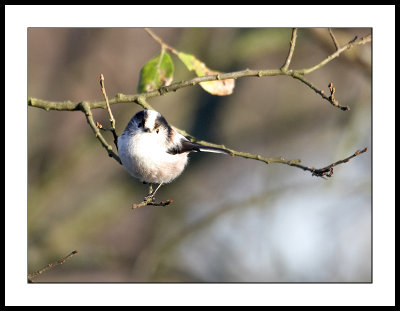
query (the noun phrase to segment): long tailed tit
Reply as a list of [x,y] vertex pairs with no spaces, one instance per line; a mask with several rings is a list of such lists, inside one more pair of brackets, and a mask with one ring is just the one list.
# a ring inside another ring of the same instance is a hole
[[188,162],[188,154],[191,152],[207,152],[222,153],[231,155],[230,151],[223,149],[199,144],[191,142],[169,125],[166,120],[159,112],[152,110],[142,110],[134,115],[127,125],[123,133],[118,139],[118,150],[121,161],[126,170],[133,176],[146,183],[155,184],[160,184],[148,197],[153,198],[156,192],[162,184],[169,183],[179,176],[183,171]]

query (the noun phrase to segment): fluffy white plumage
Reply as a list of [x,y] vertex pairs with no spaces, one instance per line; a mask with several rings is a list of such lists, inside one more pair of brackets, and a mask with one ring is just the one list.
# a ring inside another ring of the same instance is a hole
[[134,115],[126,127],[123,133],[118,139],[118,150],[121,161],[126,170],[133,176],[144,182],[161,184],[171,182],[181,174],[188,162],[188,153],[201,151],[231,154],[228,150],[196,144],[191,142],[170,126],[161,114],[153,110],[142,110]]

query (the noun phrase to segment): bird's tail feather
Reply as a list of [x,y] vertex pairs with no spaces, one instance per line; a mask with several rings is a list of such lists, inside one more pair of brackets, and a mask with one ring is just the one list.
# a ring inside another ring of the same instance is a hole
[[209,146],[202,145],[200,144],[196,144],[200,152],[204,152],[219,153],[225,154],[232,155],[232,152],[228,150],[221,148]]
[[179,154],[187,152],[205,152],[220,153],[225,154],[232,155],[232,152],[226,149],[217,147],[208,146],[192,142],[191,142],[185,138],[183,138],[180,142],[180,144],[178,144],[169,148],[167,152],[171,154]]

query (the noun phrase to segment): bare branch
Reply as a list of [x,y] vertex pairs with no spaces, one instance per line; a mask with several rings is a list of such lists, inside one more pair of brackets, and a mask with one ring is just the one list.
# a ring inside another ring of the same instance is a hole
[[339,50],[340,47],[333,33],[331,28],[328,28],[329,32],[330,35],[332,39],[336,49],[336,51]]
[[[229,73],[222,73],[214,75],[207,75],[180,82],[173,83],[168,86],[161,87],[157,90],[145,93],[130,95],[118,94],[109,100],[109,105],[121,103],[139,103],[138,98],[149,98],[161,96],[178,90],[185,87],[196,85],[202,82],[241,78],[253,76],[259,77],[285,75],[290,76],[302,82],[319,94],[333,105],[343,110],[348,110],[347,107],[336,105],[326,96],[303,77],[305,75],[321,68],[345,51],[355,46],[361,45],[371,41],[371,35],[359,39],[354,41],[354,39],[342,47],[322,61],[312,67],[298,70],[287,70],[288,66],[285,66],[290,62],[295,46],[296,31],[293,30],[290,50],[283,69],[276,69],[252,70],[248,69]],[[81,110],[82,102],[78,103],[74,103],[70,101],[55,102],[51,101],[47,101],[35,98],[28,98],[28,106],[44,109],[47,111],[51,110],[70,111]],[[107,109],[107,101],[95,101],[91,102],[87,101],[90,109],[100,108]],[[170,50],[172,48],[166,45]]]
[[334,95],[335,89],[330,87],[334,85],[331,81],[328,87],[330,88],[331,94],[329,97],[325,95],[324,91],[319,89],[316,87],[310,82],[303,77],[303,75],[298,74],[295,72],[293,72],[292,77],[301,81],[308,86],[323,98],[330,102],[332,105],[342,110],[342,111],[346,111],[350,110],[350,106],[343,106],[339,105],[339,103],[334,97]]
[[99,129],[98,125],[94,122],[89,103],[83,102],[81,105],[81,111],[85,114],[87,121],[89,125],[92,129],[95,134],[96,138],[100,141],[101,145],[105,148],[109,156],[114,158],[118,163],[122,164],[122,163],[118,155],[112,150],[112,146],[107,143],[107,142],[99,130]]
[[170,205],[173,201],[173,200],[162,201],[160,202],[155,202],[150,199],[147,199],[137,204],[132,204],[132,209],[136,209],[145,206],[156,206],[162,207]]
[[320,169],[313,168],[309,166],[300,165],[301,161],[300,159],[290,160],[286,160],[282,157],[276,158],[269,158],[258,155],[237,151],[226,147],[227,146],[210,143],[206,141],[198,140],[186,132],[177,128],[176,129],[180,133],[194,142],[205,145],[214,147],[223,148],[229,150],[232,154],[232,156],[238,156],[244,158],[251,159],[263,162],[267,164],[274,163],[286,164],[287,165],[299,168],[305,171],[309,171],[314,176],[322,177],[326,176],[331,177],[333,173],[333,167],[340,164],[349,162],[348,161],[352,158],[358,155],[367,151],[368,149],[367,147],[362,150],[358,150],[352,155],[342,160],[340,160],[325,167]]
[[101,91],[105,99],[106,104],[107,108],[110,118],[111,127],[115,130],[115,120],[112,113],[109,103],[105,88],[104,81],[104,75],[102,74],[100,74],[100,79]]
[[30,274],[28,274],[28,282],[33,282],[33,279],[39,275],[55,267],[64,263],[69,259],[73,257],[74,255],[78,253],[77,249],[71,252],[71,253],[57,261],[52,263],[50,263],[44,267]]
[[292,36],[290,42],[290,46],[287,58],[286,59],[285,63],[281,68],[282,71],[286,72],[288,69],[291,62],[292,57],[294,52],[297,35],[297,28],[293,28],[292,32]]
[[153,193],[153,188],[151,182],[149,185],[149,189],[148,193],[149,195],[145,197],[143,201],[137,204],[132,204],[132,209],[136,209],[145,206],[167,206],[169,205],[174,201],[172,200],[163,201],[159,202],[155,202],[155,199]]
[[105,99],[107,108],[110,118],[111,127],[110,131],[112,132],[114,139],[114,143],[118,151],[118,137],[116,133],[115,126],[115,120],[112,113],[109,103],[107,94],[106,93],[104,82],[104,75],[102,74],[100,74],[100,79],[101,91]]
[[337,57],[342,53],[348,49],[349,49],[355,46],[366,44],[366,43],[371,41],[371,35],[368,35],[357,40],[357,37],[342,47],[340,48],[334,53],[330,55],[322,61],[312,67],[300,70],[297,70],[298,73],[303,75],[308,74],[324,66],[331,61]]
[[367,147],[361,150],[358,150],[353,154],[350,156],[346,158],[333,163],[323,168],[319,169],[312,169],[312,175],[315,176],[321,177],[325,176],[330,177],[333,175],[333,167],[343,163],[346,163],[353,158],[357,156],[362,153],[366,152],[368,149]]

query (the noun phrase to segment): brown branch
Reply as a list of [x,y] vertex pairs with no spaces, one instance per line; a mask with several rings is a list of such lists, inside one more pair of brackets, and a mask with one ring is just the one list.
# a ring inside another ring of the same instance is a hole
[[145,206],[167,206],[173,202],[173,200],[169,200],[165,201],[155,202],[155,199],[153,193],[153,188],[151,183],[150,182],[149,187],[148,196],[145,197],[143,201],[137,204],[132,204],[132,209],[136,209]]
[[173,53],[177,55],[179,52],[175,49],[167,44],[158,36],[152,31],[148,28],[144,28],[145,31],[157,42],[161,45],[162,49],[167,49]]
[[[118,94],[109,100],[109,105],[121,103],[138,103],[139,97],[147,99],[148,98],[156,97],[171,93],[186,87],[196,85],[202,82],[241,78],[253,76],[259,77],[285,75],[297,79],[312,89],[324,99],[328,101],[333,105],[343,110],[349,110],[342,106],[335,105],[331,100],[304,78],[305,75],[321,68],[345,51],[355,46],[361,45],[371,41],[371,35],[358,39],[354,39],[342,47],[322,61],[312,67],[298,70],[288,70],[287,62],[291,60],[295,44],[295,30],[292,34],[291,47],[283,69],[276,69],[252,70],[248,69],[229,73],[222,73],[214,75],[208,75],[194,78],[189,80],[173,83],[168,86],[163,86],[157,90],[145,93],[130,95]],[[40,108],[47,110],[72,111],[81,110],[83,102],[75,103],[68,101],[57,102],[49,101],[33,98],[28,98],[28,106]],[[92,109],[100,108],[107,109],[107,105],[106,101],[86,101],[87,105]],[[166,44],[161,41],[164,45]]]
[[330,35],[335,46],[336,50],[336,51],[340,48],[339,44],[334,35],[331,28],[328,28],[329,32]]
[[335,52],[329,56],[319,63],[309,68],[298,70],[297,71],[298,73],[303,75],[308,74],[324,66],[331,61],[337,57],[342,53],[348,49],[352,48],[352,47],[365,44],[371,41],[371,35],[369,35],[358,39],[356,37],[348,43],[340,48]]
[[291,62],[292,57],[294,52],[297,35],[297,28],[293,28],[292,32],[292,36],[290,42],[290,46],[289,50],[288,55],[283,66],[281,68],[282,71],[286,72],[288,69]]
[[[145,108],[140,102],[141,99],[147,99],[175,92],[180,89],[190,86],[196,85],[202,82],[232,79],[236,79],[244,77],[259,77],[285,75],[290,76],[299,80],[311,88],[312,84],[305,80],[303,76],[296,71],[291,70],[284,72],[279,69],[269,70],[253,70],[248,69],[229,73],[222,73],[214,75],[207,75],[193,78],[189,80],[173,83],[167,86],[161,87],[157,90],[145,93],[130,95],[118,94],[109,100],[109,105],[121,103],[136,103]],[[87,101],[78,103],[74,103],[70,101],[58,102],[54,102],[33,98],[28,98],[28,106],[44,109],[47,111],[51,110],[68,111],[72,111],[81,110],[82,103],[86,105],[93,110],[97,108],[107,109],[106,101]],[[329,101],[328,97],[322,97]]]
[[357,150],[354,154],[349,157],[331,164],[323,168],[319,169],[313,168],[309,166],[301,165],[301,159],[290,160],[286,160],[282,157],[276,158],[269,158],[258,155],[237,151],[226,147],[227,146],[210,143],[206,141],[199,140],[194,137],[186,132],[175,127],[176,130],[189,139],[194,142],[205,145],[214,147],[223,148],[231,152],[232,156],[238,156],[244,158],[260,161],[266,163],[266,164],[275,163],[285,164],[291,166],[299,168],[305,171],[309,171],[314,176],[322,177],[326,176],[331,177],[333,173],[333,167],[337,165],[342,163],[346,163],[352,158],[358,155],[367,151],[368,149],[367,147],[362,150]]
[[74,255],[78,253],[77,249],[71,252],[71,253],[57,261],[52,263],[50,263],[44,267],[30,274],[28,274],[28,282],[33,282],[33,279],[39,275],[55,267],[64,263],[69,259],[73,257]]
[[[304,78],[305,71],[309,71],[309,69],[283,71],[279,69],[254,70],[246,69],[245,70],[227,73],[221,73],[214,75],[207,75],[193,78],[193,79],[173,83],[167,86],[160,87],[159,89],[149,92],[131,95],[127,95],[119,93],[114,97],[109,100],[109,105],[121,103],[139,103],[139,99],[142,98],[146,99],[156,97],[175,92],[180,89],[183,88],[196,85],[202,82],[222,80],[232,79],[236,79],[244,77],[256,77],[277,76],[282,75],[291,77],[297,79],[305,84],[315,91],[319,89],[311,86],[313,85]],[[107,105],[106,101],[88,101],[76,103],[69,101],[57,102],[47,101],[35,98],[28,98],[28,106],[36,107],[46,110],[72,111],[81,110],[81,106],[84,102],[92,109],[100,108],[107,109]],[[330,102],[329,97],[325,96],[321,92],[317,92],[324,99]]]
[[351,107],[347,106],[343,106],[339,105],[339,103],[334,97],[335,88],[333,88],[333,84],[331,81],[328,86],[330,90],[331,94],[330,96],[326,96],[324,91],[319,89],[316,87],[310,82],[303,77],[303,75],[293,72],[292,77],[301,81],[308,86],[323,98],[328,101],[334,106],[342,110],[343,111],[349,111]]
[[313,176],[324,177],[324,176],[331,177],[333,174],[333,167],[334,167],[340,164],[349,162],[351,159],[367,151],[368,149],[367,147],[361,150],[358,150],[353,154],[350,156],[346,158],[335,162],[323,168],[319,169],[315,169],[313,168],[311,169],[312,173]]
[[102,74],[100,74],[100,79],[101,91],[105,99],[107,108],[109,114],[111,126],[111,128],[109,129],[112,133],[114,138],[114,143],[118,151],[118,135],[116,134],[115,125],[115,120],[112,113],[109,103],[107,94],[106,93],[104,82],[104,75]]
[[132,209],[136,209],[145,206],[160,206],[162,207],[170,205],[173,201],[173,200],[162,201],[160,202],[155,202],[150,199],[147,199],[137,204],[132,204]]
[[104,75],[102,74],[100,74],[100,79],[101,91],[105,99],[106,104],[107,108],[110,118],[111,127],[115,130],[115,120],[112,113],[109,103],[105,88],[104,81]]
[[118,155],[112,150],[112,146],[107,143],[107,142],[101,133],[99,129],[98,122],[96,123],[94,122],[90,106],[87,102],[82,102],[80,106],[80,110],[84,113],[87,121],[89,125],[92,129],[96,137],[100,142],[101,144],[106,150],[109,156],[114,158],[118,163],[122,164],[122,163]]

